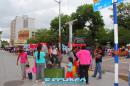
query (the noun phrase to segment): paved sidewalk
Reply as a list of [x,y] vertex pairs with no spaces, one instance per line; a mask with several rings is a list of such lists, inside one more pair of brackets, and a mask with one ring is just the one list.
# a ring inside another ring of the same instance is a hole
[[[114,75],[111,73],[106,73],[103,75],[103,79],[99,80],[96,79],[98,78],[94,78],[90,77],[90,80],[89,85],[81,85],[84,86],[114,86]],[[41,83],[37,83],[25,81],[23,85],[21,86],[81,86],[79,85],[46,85]],[[119,83],[120,81],[119,86],[128,86],[128,83],[125,81],[120,79],[119,81]]]

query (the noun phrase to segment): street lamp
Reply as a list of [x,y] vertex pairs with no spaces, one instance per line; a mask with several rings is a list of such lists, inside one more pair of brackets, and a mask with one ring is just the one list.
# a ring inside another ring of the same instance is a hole
[[69,24],[69,41],[70,49],[71,51],[73,47],[72,44],[72,26],[75,21],[77,21],[77,19],[70,21],[65,24]]
[[57,2],[59,5],[59,50],[61,54],[61,0],[57,1],[57,0],[54,1]]

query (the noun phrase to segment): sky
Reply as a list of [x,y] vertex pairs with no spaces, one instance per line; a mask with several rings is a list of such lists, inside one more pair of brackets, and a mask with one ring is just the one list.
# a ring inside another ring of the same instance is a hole
[[[10,33],[10,24],[11,20],[12,20],[17,16],[27,15],[32,18],[35,18],[36,22],[35,26],[37,27],[35,28],[49,28],[50,26],[50,22],[54,17],[58,16],[58,3],[55,2],[55,0],[0,0],[0,30],[4,31],[3,32],[2,37],[2,39],[9,39]],[[61,13],[70,15],[71,13],[76,11],[77,7],[81,5],[85,4],[89,3],[88,4],[92,3],[92,0],[61,0]],[[101,9],[101,13],[103,17],[105,23],[105,27],[109,28],[113,28],[110,26],[112,26],[113,22],[110,18],[110,14],[112,14],[110,10],[107,8],[102,10]]]

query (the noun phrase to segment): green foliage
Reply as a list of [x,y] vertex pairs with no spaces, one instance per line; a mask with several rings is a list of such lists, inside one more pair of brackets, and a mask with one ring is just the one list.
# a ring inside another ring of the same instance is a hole
[[74,36],[75,37],[80,37],[85,39],[85,43],[89,45],[93,44],[92,43],[92,39],[91,36],[90,31],[84,28],[85,29],[80,29],[75,31]]
[[58,40],[58,34],[57,33],[52,31],[53,30],[43,29],[39,29],[36,33],[35,38],[31,38],[27,40],[29,41],[26,42],[31,43],[35,43],[44,42],[51,43],[53,40],[53,43],[56,43]]
[[125,45],[129,43],[130,43],[130,30],[124,28],[120,28],[119,31],[119,41],[120,45]]
[[88,33],[88,30],[84,29],[81,30],[81,29],[77,30],[76,30],[74,34],[74,36],[79,37],[86,37]]
[[130,31],[130,26],[129,28],[130,22],[130,3],[123,3],[119,5],[118,8],[118,19],[119,25],[120,27],[124,27],[124,29],[129,29]]
[[[63,15],[62,13],[61,18],[61,22],[62,32],[62,36],[63,40],[62,38],[63,43],[67,43],[69,34],[68,27],[69,29],[68,25],[65,24],[71,20],[75,20],[76,19],[78,20],[74,22],[73,27],[73,34],[77,34],[77,35],[84,36],[90,39],[87,40],[91,41],[95,41],[94,40],[96,36],[97,31],[101,28],[104,27],[104,23],[101,15],[100,12],[94,12],[93,9],[92,5],[86,4],[85,5],[79,6],[76,11],[77,12],[72,13],[71,16],[71,17],[67,15]],[[51,30],[57,32],[58,34],[59,24],[59,19],[60,18],[56,17],[51,21]],[[87,31],[84,32],[84,27],[86,27],[86,23],[87,22],[91,23],[87,26],[88,29],[89,27],[89,31],[85,32]],[[79,32],[77,31],[81,31]],[[76,33],[78,32],[78,34]]]
[[27,40],[27,43],[35,43],[33,44],[38,43],[37,39],[33,38],[31,38]]
[[8,41],[3,41],[5,40],[1,41],[1,45],[4,46],[8,45],[9,44]]
[[[61,14],[61,27],[62,31],[66,31],[65,22],[66,24],[69,20],[70,22],[70,16]],[[51,22],[51,30],[56,31],[58,32],[59,28],[59,17],[55,17]]]
[[[124,45],[124,46],[129,43],[130,43],[130,34],[129,36],[130,30],[122,28],[123,27],[120,27],[119,32],[119,39],[118,37],[119,41],[119,45],[121,46]],[[114,30],[110,30],[112,31],[109,31],[108,36],[109,39],[108,39],[112,46],[113,44],[114,46]]]
[[[102,27],[104,26],[104,23],[101,15],[100,12],[94,12],[93,9],[92,5],[84,4],[86,5],[79,6],[76,11],[76,13],[73,13],[71,17],[73,18],[71,19],[78,19],[78,21],[74,23],[73,27],[74,26],[73,28],[75,29],[73,30],[82,29],[86,26],[88,27],[91,33],[92,38],[94,39],[97,31]],[[89,24],[90,25],[86,25],[87,21]]]
[[96,38],[99,43],[99,44],[104,45],[106,45],[107,42],[110,42],[110,38],[109,33],[107,30],[107,29],[102,28],[100,29],[99,30],[96,35]]
[[[69,33],[68,35],[69,31],[69,27],[66,23],[70,21],[70,16],[61,14],[61,37],[62,43],[67,44],[68,43],[68,39]],[[59,26],[59,17],[55,17],[51,22],[51,31],[53,32],[52,35],[54,39],[52,39],[56,42],[58,42]],[[56,39],[56,40],[55,41],[55,39]]]

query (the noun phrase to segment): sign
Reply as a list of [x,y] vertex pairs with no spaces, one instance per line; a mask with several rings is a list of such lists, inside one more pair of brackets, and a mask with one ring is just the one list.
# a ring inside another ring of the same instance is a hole
[[30,44],[30,48],[32,49],[36,49],[37,48],[37,44]]
[[99,2],[99,0],[93,0],[94,4],[95,3]]
[[20,43],[24,43],[26,39],[27,40],[29,37],[29,30],[20,30],[18,33],[18,39]]
[[[112,5],[113,1],[114,0],[93,0],[94,3],[93,6],[94,11],[99,11],[99,10],[107,7],[111,5]],[[119,3],[123,2],[123,0],[117,0],[117,3]]]

